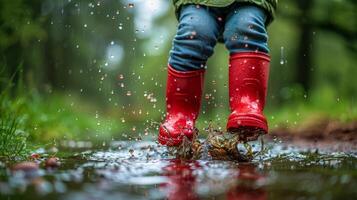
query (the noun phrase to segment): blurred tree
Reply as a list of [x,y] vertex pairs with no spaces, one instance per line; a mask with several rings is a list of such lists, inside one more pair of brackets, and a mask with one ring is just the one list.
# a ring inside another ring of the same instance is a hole
[[300,42],[296,53],[297,59],[296,57],[298,67],[296,75],[296,80],[303,88],[306,94],[310,89],[311,80],[312,57],[312,53],[313,37],[312,38],[313,31],[313,27],[310,23],[310,17],[314,2],[313,0],[298,0],[297,3],[299,9],[301,13],[297,22],[300,31],[300,39],[299,37]]
[[[0,64],[2,67],[6,66],[6,70],[1,71],[9,76],[14,74],[22,61],[25,66],[27,63],[24,57],[26,57],[30,48],[33,43],[46,37],[46,32],[42,26],[44,19],[41,15],[41,0],[28,1],[22,0],[4,0],[0,2],[0,51],[1,55],[0,60]],[[14,82],[17,83],[17,77],[15,77]],[[24,68],[25,72],[28,68]]]
[[300,31],[299,45],[296,54],[297,65],[296,76],[296,82],[300,84],[307,93],[311,88],[311,83],[313,68],[312,58],[314,57],[314,52],[312,48],[314,41],[313,35],[318,31],[326,31],[334,33],[345,40],[345,44],[351,53],[355,55],[357,51],[357,1],[352,0],[336,1],[312,0],[294,0],[295,4],[300,12],[288,12],[287,9],[279,9],[279,16],[290,20],[297,24]]

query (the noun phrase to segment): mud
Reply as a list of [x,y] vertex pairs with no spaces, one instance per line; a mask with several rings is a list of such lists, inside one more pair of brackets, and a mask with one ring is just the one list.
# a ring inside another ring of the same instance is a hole
[[314,146],[318,149],[329,149],[333,151],[357,151],[357,121],[349,122],[342,122],[334,120],[328,119],[320,119],[294,128],[281,128],[272,130],[265,138],[268,140],[272,140],[275,138],[279,138],[279,139],[301,147]]

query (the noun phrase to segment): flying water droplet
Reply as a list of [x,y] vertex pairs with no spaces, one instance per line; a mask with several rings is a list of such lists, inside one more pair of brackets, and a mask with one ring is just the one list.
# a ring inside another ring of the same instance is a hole
[[281,50],[280,53],[281,54],[280,57],[280,64],[283,65],[285,64],[284,48],[283,45],[280,50]]

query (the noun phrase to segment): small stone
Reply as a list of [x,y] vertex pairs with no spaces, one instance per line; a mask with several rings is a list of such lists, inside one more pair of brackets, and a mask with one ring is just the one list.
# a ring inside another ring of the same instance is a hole
[[59,159],[56,157],[51,157],[47,159],[46,159],[45,163],[45,167],[48,168],[58,168],[60,165]]
[[37,160],[38,159],[41,157],[40,154],[36,153],[32,153],[34,154],[31,154],[30,158],[33,159]]
[[23,173],[24,177],[29,178],[37,177],[38,176],[38,172],[39,168],[38,164],[34,162],[20,162],[22,163],[18,163],[13,166],[12,169],[11,168],[13,174],[22,173]]
[[14,171],[31,171],[38,170],[39,167],[38,164],[37,164],[33,162],[22,162],[20,163],[19,163],[13,166],[12,169]]

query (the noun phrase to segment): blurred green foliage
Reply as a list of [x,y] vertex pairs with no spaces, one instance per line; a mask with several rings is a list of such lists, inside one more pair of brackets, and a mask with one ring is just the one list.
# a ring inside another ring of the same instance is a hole
[[[75,138],[88,139],[102,137],[120,137],[136,133],[145,136],[148,131],[154,132],[165,113],[165,92],[166,66],[172,39],[175,33],[177,22],[170,1],[160,0],[150,1],[128,0],[117,1],[51,0],[6,0],[0,2],[0,64],[5,69],[1,71],[1,81],[0,90],[4,90],[10,77],[15,74],[13,81],[14,86],[22,84],[24,89],[20,92],[12,91],[8,93],[12,105],[3,107],[1,111],[15,112],[12,106],[21,107],[23,124],[33,141],[50,141],[54,138]],[[270,83],[267,104],[267,114],[272,128],[279,126],[296,126],[313,115],[319,115],[346,120],[357,119],[356,106],[357,85],[353,82],[357,71],[355,65],[357,56],[357,1],[349,0],[289,0],[280,2],[276,20],[269,27],[269,42],[272,57]],[[215,55],[209,59],[203,99],[202,113],[198,124],[199,128],[205,127],[212,121],[224,129],[228,108],[227,67],[228,63],[228,53],[220,43],[215,49]],[[22,63],[23,78],[19,76],[15,69]]]
[[16,44],[21,44],[24,48],[29,46],[32,40],[43,38],[46,36],[46,31],[42,25],[44,20],[43,16],[39,15],[37,7],[41,4],[41,1],[36,0],[29,2],[22,0],[5,0],[0,3],[0,22],[1,26],[0,31],[0,49],[5,50]]

